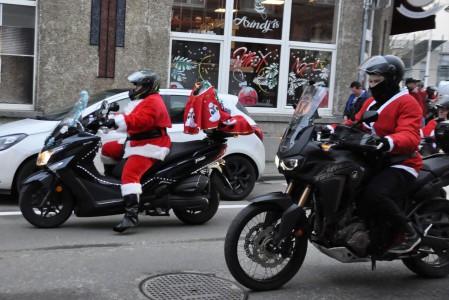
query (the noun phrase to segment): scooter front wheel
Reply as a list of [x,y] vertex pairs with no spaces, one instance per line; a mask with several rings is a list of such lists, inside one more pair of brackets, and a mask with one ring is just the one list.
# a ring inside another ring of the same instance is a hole
[[20,194],[19,203],[20,209],[25,219],[31,224],[39,228],[51,228],[56,227],[62,224],[71,216],[74,205],[74,201],[70,194],[63,189],[61,191],[51,190],[39,182],[35,182],[23,187]]

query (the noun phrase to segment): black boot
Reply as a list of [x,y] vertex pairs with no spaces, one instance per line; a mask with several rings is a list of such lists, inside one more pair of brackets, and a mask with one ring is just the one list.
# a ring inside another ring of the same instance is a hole
[[113,231],[121,233],[123,232],[129,228],[134,227],[138,225],[138,195],[136,194],[130,194],[125,196],[124,195],[125,209],[125,213],[124,217],[121,222],[117,225],[113,227]]
[[413,248],[417,246],[421,241],[421,240],[412,223],[408,222],[402,226],[400,233],[395,240],[388,250],[388,252],[393,253],[400,254],[407,253],[413,250]]
[[112,176],[113,175],[113,171],[115,166],[114,164],[104,164],[104,174],[108,176]]

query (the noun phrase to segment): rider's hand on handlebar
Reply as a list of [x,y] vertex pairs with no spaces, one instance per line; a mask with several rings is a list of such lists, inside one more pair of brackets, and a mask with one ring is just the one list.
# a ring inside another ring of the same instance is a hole
[[377,143],[380,147],[380,145],[382,146],[378,149],[381,151],[385,151],[385,152],[390,150],[390,144],[388,139],[384,137],[381,137],[377,139]]
[[113,119],[109,119],[102,125],[108,128],[116,128],[118,127],[115,122],[115,119],[111,118]]

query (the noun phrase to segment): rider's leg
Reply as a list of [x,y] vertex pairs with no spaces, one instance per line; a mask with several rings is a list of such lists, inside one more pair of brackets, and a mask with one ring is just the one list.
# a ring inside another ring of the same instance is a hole
[[405,253],[409,252],[420,243],[420,238],[409,219],[405,214],[393,200],[397,196],[402,195],[407,193],[409,188],[416,179],[411,173],[399,168],[388,167],[374,177],[365,190],[365,196],[361,204],[366,215],[374,215],[379,216],[389,222],[398,232],[398,238],[394,240],[388,251],[392,253]]
[[123,144],[120,144],[116,141],[112,141],[104,144],[101,151],[101,155],[100,158],[104,166],[104,174],[107,175],[112,175],[113,172],[112,172],[116,164],[122,159],[123,153]]
[[142,192],[142,188],[140,182],[142,176],[156,161],[156,159],[135,155],[133,155],[128,158],[123,170],[121,191],[124,198],[125,208],[125,214],[121,222],[117,225],[113,227],[113,230],[117,232],[122,232],[129,228],[134,227],[138,225],[139,201],[139,196]]

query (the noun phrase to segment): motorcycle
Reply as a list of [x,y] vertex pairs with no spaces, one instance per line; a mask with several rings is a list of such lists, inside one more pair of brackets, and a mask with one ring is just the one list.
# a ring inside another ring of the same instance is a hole
[[[126,211],[120,188],[121,184],[120,178],[125,160],[116,165],[111,175],[101,175],[94,164],[94,159],[101,145],[101,139],[94,134],[105,124],[110,112],[118,111],[120,106],[103,102],[100,109],[94,113],[93,119],[86,121],[79,118],[88,101],[87,91],[83,93],[74,107],[57,126],[46,140],[44,146],[37,159],[37,165],[43,169],[28,177],[23,183],[20,194],[19,203],[22,214],[29,223],[37,227],[44,228],[56,227],[62,224],[74,213],[77,217],[89,217],[122,214]],[[210,220],[217,212],[220,198],[211,176],[221,178],[220,182],[227,182],[220,170],[225,161],[221,159],[227,148],[227,134],[217,131],[209,131],[204,140],[171,144],[171,151],[164,161],[159,161],[142,176],[141,183],[143,192],[140,196],[139,212],[152,216],[169,216],[170,209],[182,221],[187,224],[202,224]]]
[[[410,193],[397,192],[396,200],[412,221],[421,237],[421,243],[411,252],[400,255],[386,252],[393,240],[393,228],[386,222],[364,219],[357,215],[357,206],[362,197],[364,188],[372,177],[385,164],[386,154],[381,153],[378,138],[359,129],[357,124],[349,126],[339,124],[329,139],[322,139],[320,132],[313,123],[313,116],[326,92],[323,87],[309,86],[304,93],[283,136],[276,157],[277,168],[285,177],[288,185],[285,192],[276,192],[258,196],[250,200],[250,204],[237,215],[228,229],[225,240],[224,251],[227,267],[235,279],[244,286],[259,291],[276,289],[288,282],[299,271],[307,253],[308,241],[324,254],[343,263],[370,262],[374,271],[377,261],[402,260],[406,267],[420,276],[435,278],[449,275],[449,201],[442,197],[443,188],[449,184],[449,155],[444,153],[430,156],[424,159],[422,169]],[[371,111],[364,113],[361,121],[370,123],[378,119],[377,112]]]

